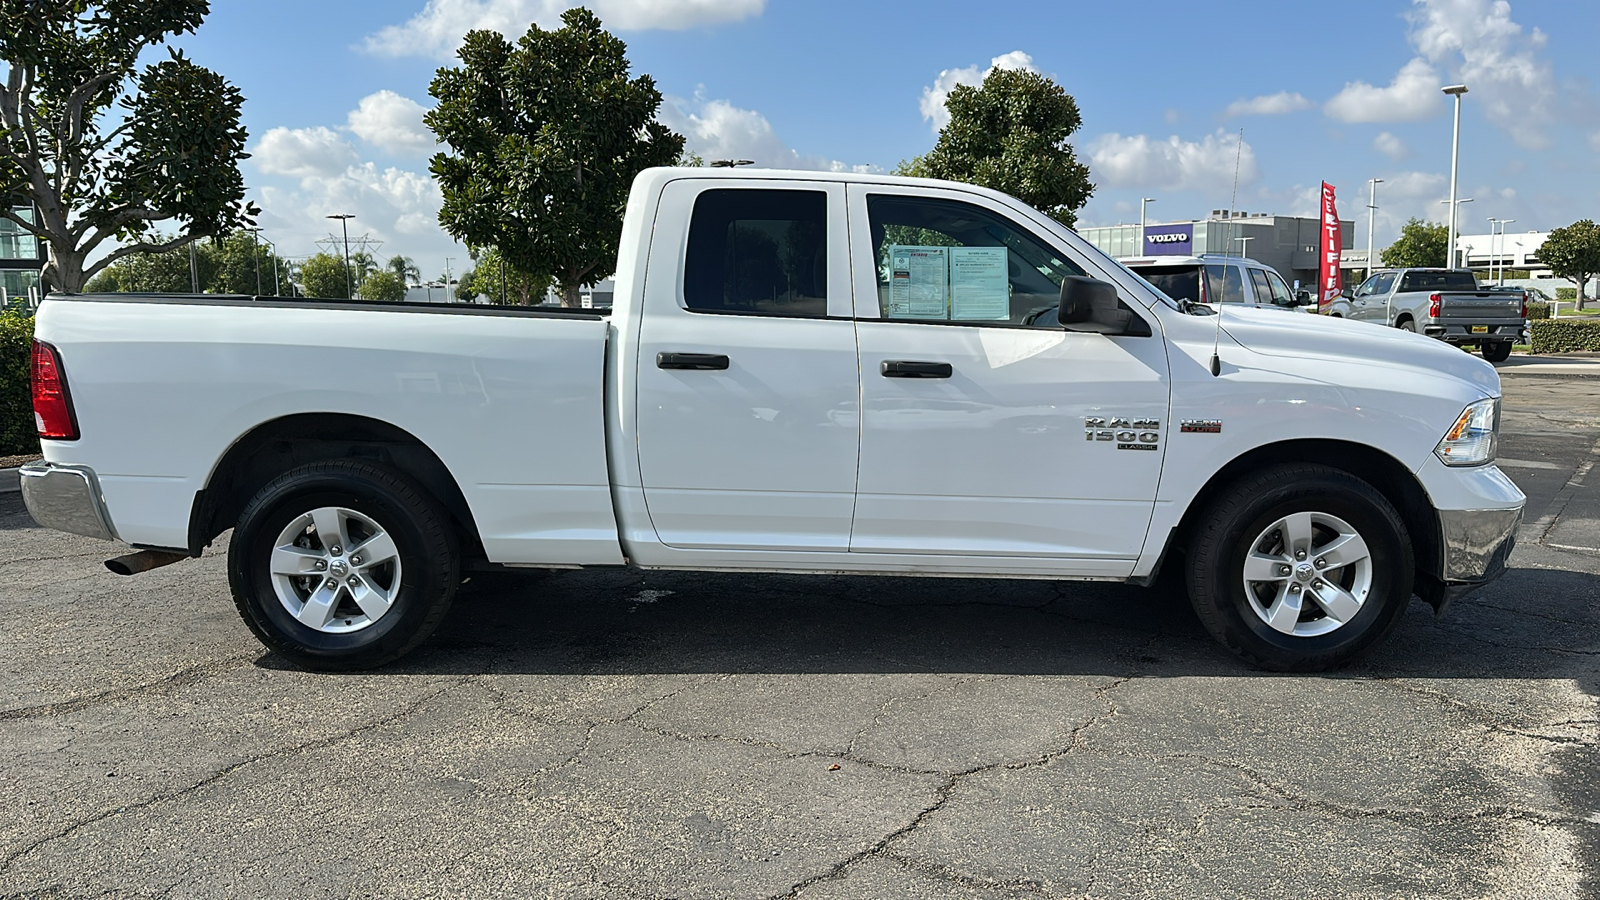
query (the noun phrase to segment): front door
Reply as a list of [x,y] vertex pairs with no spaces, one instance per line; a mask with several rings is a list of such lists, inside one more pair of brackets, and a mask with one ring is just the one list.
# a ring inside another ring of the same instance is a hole
[[674,548],[847,551],[853,506],[859,438],[857,362],[842,185],[808,182],[682,179],[665,186],[657,222],[689,222],[687,235],[655,234],[647,276],[638,355],[637,434],[641,484],[650,520],[661,542]]
[[1059,558],[1086,572],[1126,575],[1144,545],[1169,432],[1169,381],[1165,347],[1152,318],[1153,337],[1119,337],[1065,331],[1053,322],[1063,277],[1086,272],[1046,229],[991,199],[956,191],[851,185],[850,192],[862,385],[861,459],[851,552]]

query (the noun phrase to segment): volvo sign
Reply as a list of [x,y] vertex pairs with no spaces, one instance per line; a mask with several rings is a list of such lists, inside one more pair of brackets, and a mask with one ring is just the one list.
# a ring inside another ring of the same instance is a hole
[[1147,226],[1145,231],[1143,255],[1169,255],[1186,256],[1193,255],[1193,223],[1178,225]]

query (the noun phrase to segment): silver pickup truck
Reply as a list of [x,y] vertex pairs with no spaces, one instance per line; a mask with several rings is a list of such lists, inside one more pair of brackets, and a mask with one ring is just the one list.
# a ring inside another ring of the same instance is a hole
[[1525,327],[1526,307],[1525,295],[1480,289],[1471,271],[1427,268],[1412,268],[1378,271],[1355,289],[1346,289],[1350,319],[1384,323],[1400,329],[1420,333],[1459,346],[1477,346],[1486,360],[1494,363],[1506,359]]

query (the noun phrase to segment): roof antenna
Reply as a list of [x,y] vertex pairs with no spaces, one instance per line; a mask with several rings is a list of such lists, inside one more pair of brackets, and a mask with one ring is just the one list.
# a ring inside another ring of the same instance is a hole
[[[1215,377],[1221,375],[1220,344],[1221,318],[1226,294],[1227,269],[1225,263],[1223,277],[1223,296],[1217,304],[1217,319],[1215,328],[1213,354],[1210,361],[1210,373]],[[1231,251],[1232,235],[1232,228],[1237,198],[1237,191],[1243,140],[1243,130],[1241,126],[1236,147],[1236,161],[1232,195],[1229,212],[1229,225],[1226,232],[1229,239],[1224,249],[1224,262]],[[1241,269],[1241,292],[1243,287]]]

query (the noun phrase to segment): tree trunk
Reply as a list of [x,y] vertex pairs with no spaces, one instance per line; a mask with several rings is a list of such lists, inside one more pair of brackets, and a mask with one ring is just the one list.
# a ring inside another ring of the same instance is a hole
[[85,253],[74,250],[63,254],[53,242],[47,245],[47,259],[41,275],[48,282],[51,290],[64,293],[82,293],[85,281],[83,274]]
[[578,283],[574,282],[563,282],[561,285],[561,304],[563,308],[581,308],[580,287]]

